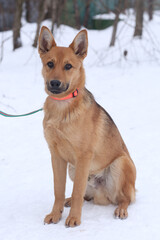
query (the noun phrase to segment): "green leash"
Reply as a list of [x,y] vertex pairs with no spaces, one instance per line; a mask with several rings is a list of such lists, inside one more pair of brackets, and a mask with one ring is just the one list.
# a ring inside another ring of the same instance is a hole
[[18,115],[14,115],[8,114],[4,112],[0,111],[0,115],[1,115],[5,117],[21,117],[28,116],[34,114],[43,110],[43,108],[40,108],[40,109],[24,114]]

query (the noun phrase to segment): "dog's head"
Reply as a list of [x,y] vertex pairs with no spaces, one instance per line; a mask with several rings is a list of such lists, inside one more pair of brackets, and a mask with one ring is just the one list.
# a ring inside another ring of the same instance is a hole
[[71,44],[67,47],[57,47],[53,35],[47,27],[43,26],[39,38],[39,52],[43,65],[42,73],[45,81],[45,89],[48,95],[56,96],[60,98],[66,96],[72,92],[79,88],[83,88],[85,83],[85,74],[83,66],[83,60],[87,54],[88,42],[87,31],[83,30],[78,33]]

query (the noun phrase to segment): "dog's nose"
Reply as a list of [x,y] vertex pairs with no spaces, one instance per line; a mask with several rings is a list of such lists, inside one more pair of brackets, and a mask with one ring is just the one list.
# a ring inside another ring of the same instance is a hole
[[61,83],[59,80],[51,80],[50,83],[50,87],[51,85],[52,89],[58,89],[60,87]]

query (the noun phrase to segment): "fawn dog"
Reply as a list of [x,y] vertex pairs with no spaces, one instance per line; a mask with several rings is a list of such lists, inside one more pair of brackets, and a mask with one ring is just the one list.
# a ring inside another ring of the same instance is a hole
[[[83,60],[87,55],[88,42],[87,31],[83,30],[78,33],[69,47],[57,47],[53,35],[47,27],[43,26],[39,38],[39,52],[43,66],[42,73],[45,83],[45,90],[48,95],[44,104],[44,119],[43,124],[45,137],[47,141],[51,155],[54,179],[54,189],[55,199],[52,211],[44,219],[44,223],[57,223],[61,218],[64,206],[71,206],[70,213],[66,220],[65,225],[69,227],[73,227],[81,223],[81,212],[84,199],[91,200],[96,204],[106,205],[111,203],[118,205],[114,213],[116,218],[124,219],[128,216],[127,209],[129,204],[135,200],[135,191],[136,169],[123,140],[114,122],[107,112],[95,101],[93,96],[85,87],[85,72],[83,66]],[[65,199],[65,190],[67,166],[69,163],[69,174],[74,183],[73,190],[71,198]]]

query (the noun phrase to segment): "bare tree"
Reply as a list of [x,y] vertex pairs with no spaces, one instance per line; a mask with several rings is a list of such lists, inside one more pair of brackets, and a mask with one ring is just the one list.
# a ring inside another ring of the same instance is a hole
[[149,20],[151,21],[153,18],[153,14],[154,4],[154,0],[148,0],[148,8]]
[[54,26],[56,22],[57,18],[57,14],[58,2],[60,1],[56,0],[51,0],[52,15],[52,23],[51,30],[52,34],[54,31]]
[[113,26],[113,30],[111,39],[110,43],[110,47],[115,45],[116,36],[118,23],[119,20],[119,16],[122,11],[122,0],[119,0],[118,3],[117,8],[116,6],[114,13],[115,11],[115,18]]
[[31,22],[37,22],[38,17],[38,13],[39,1],[35,0],[25,0],[25,6],[26,18],[27,22],[33,23]]
[[47,0],[39,0],[39,8],[38,15],[37,28],[34,41],[33,46],[33,47],[37,47],[38,39],[40,28],[41,23],[43,20],[45,15],[47,4]]
[[93,0],[86,0],[85,3],[85,13],[83,25],[86,27],[88,27],[88,23],[90,11],[90,5],[92,1]]
[[22,12],[22,8],[23,0],[16,0],[16,9],[14,18],[13,31],[13,50],[14,50],[22,46],[22,43],[20,37],[21,21]]
[[128,9],[130,4],[131,3],[127,0],[123,0],[124,4],[123,2],[123,13],[125,14],[126,9]]
[[27,22],[30,22],[30,11],[31,13],[30,8],[30,0],[25,0],[26,16],[26,17]]
[[73,0],[75,14],[75,18],[76,28],[79,29],[80,29],[81,24],[80,23],[80,14],[78,5],[78,1],[77,0]]
[[144,5],[144,0],[136,0],[136,10],[135,8],[136,12],[136,23],[134,33],[134,37],[140,37],[140,38],[142,37],[143,27],[143,21]]
[[56,21],[58,28],[60,26],[61,22],[61,17],[62,13],[65,8],[66,2],[68,0],[56,0],[58,1],[57,8],[57,17]]
[[128,8],[128,4],[129,4],[128,0],[118,0],[116,5],[114,9],[110,9],[107,5],[103,0],[99,0],[101,4],[106,11],[107,13],[111,12],[115,14],[115,17],[113,25],[113,29],[110,43],[109,45],[110,47],[115,45],[117,30],[119,19],[120,14],[125,12],[126,8]]

